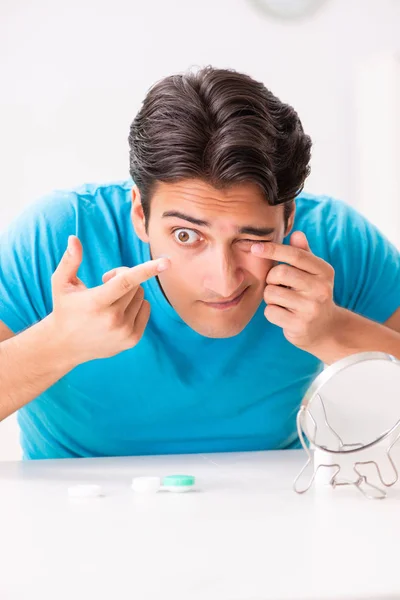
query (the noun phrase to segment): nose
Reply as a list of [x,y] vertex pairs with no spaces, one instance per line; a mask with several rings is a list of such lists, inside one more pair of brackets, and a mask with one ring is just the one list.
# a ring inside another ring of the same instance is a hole
[[204,286],[215,295],[213,299],[232,298],[236,291],[241,291],[240,287],[244,279],[244,274],[242,270],[231,255],[227,251],[221,250],[213,253],[212,257],[209,257],[209,263],[204,280]]

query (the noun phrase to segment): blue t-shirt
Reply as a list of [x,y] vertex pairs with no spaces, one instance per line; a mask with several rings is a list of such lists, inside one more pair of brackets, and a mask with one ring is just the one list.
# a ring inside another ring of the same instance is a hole
[[[111,358],[94,360],[78,366],[18,412],[24,458],[48,458],[262,450],[294,447],[298,444],[295,417],[305,392],[324,365],[316,358],[286,341],[282,329],[265,320],[263,302],[247,327],[237,336],[225,339],[204,338],[185,324],[163,295],[157,280],[153,278],[142,285],[151,306],[151,316],[143,337],[137,346]],[[52,311],[51,277],[65,251],[69,234],[76,234],[83,244],[84,256],[78,275],[88,287],[101,285],[103,273],[117,266],[132,266],[150,259],[149,246],[138,239],[131,223],[131,180],[101,185],[88,184],[70,191],[55,191],[27,208],[0,237],[0,318],[15,334],[44,318]],[[297,209],[294,228],[306,234],[313,252],[331,264],[336,270],[334,298],[337,304],[379,322],[385,322],[400,305],[400,254],[376,228],[351,207],[335,199],[302,193],[296,199]]]

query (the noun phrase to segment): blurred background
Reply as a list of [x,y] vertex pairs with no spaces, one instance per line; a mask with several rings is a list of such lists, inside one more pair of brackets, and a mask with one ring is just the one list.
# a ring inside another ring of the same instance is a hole
[[[6,228],[11,219],[43,193],[92,181],[100,182],[128,177],[128,129],[149,87],[164,76],[190,68],[208,65],[242,71],[263,82],[282,100],[294,106],[313,141],[312,172],[306,184],[307,191],[335,196],[355,206],[400,247],[400,178],[398,164],[400,157],[400,0],[159,0],[95,0],[34,0],[0,0],[0,162],[1,168],[0,229]],[[0,461],[20,457],[15,417],[11,417],[0,424]]]

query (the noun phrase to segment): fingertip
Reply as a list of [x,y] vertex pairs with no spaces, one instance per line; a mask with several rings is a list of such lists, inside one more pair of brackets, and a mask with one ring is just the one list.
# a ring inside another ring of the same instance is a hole
[[262,254],[262,253],[264,250],[264,244],[260,243],[256,243],[251,246],[251,252],[254,254]]
[[74,252],[74,236],[72,235],[71,234],[68,238],[67,250],[70,255],[72,256]]
[[301,231],[296,231],[294,232],[293,232],[290,238],[290,244],[303,247],[308,248],[308,241],[306,235]]
[[69,235],[68,238],[67,247],[67,251],[69,255],[81,260],[81,258],[83,250],[82,245],[79,239],[76,235]]
[[170,257],[164,256],[158,259],[157,270],[158,272],[162,272],[166,270],[170,267],[171,263]]

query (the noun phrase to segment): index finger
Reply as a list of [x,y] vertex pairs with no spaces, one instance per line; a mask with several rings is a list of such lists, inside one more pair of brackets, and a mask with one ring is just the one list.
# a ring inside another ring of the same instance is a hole
[[[324,261],[315,255],[310,251],[293,246],[275,243],[274,241],[262,244],[256,243],[251,247],[251,251],[254,255],[259,257],[289,264],[311,274],[320,275],[324,270],[323,265]],[[263,246],[263,250],[257,251],[257,246]]]
[[126,294],[133,291],[144,282],[165,270],[170,266],[170,261],[166,258],[159,258],[161,259],[152,260],[133,267],[125,271],[118,274],[102,285],[93,288],[95,292],[97,301],[104,306],[109,306]]

